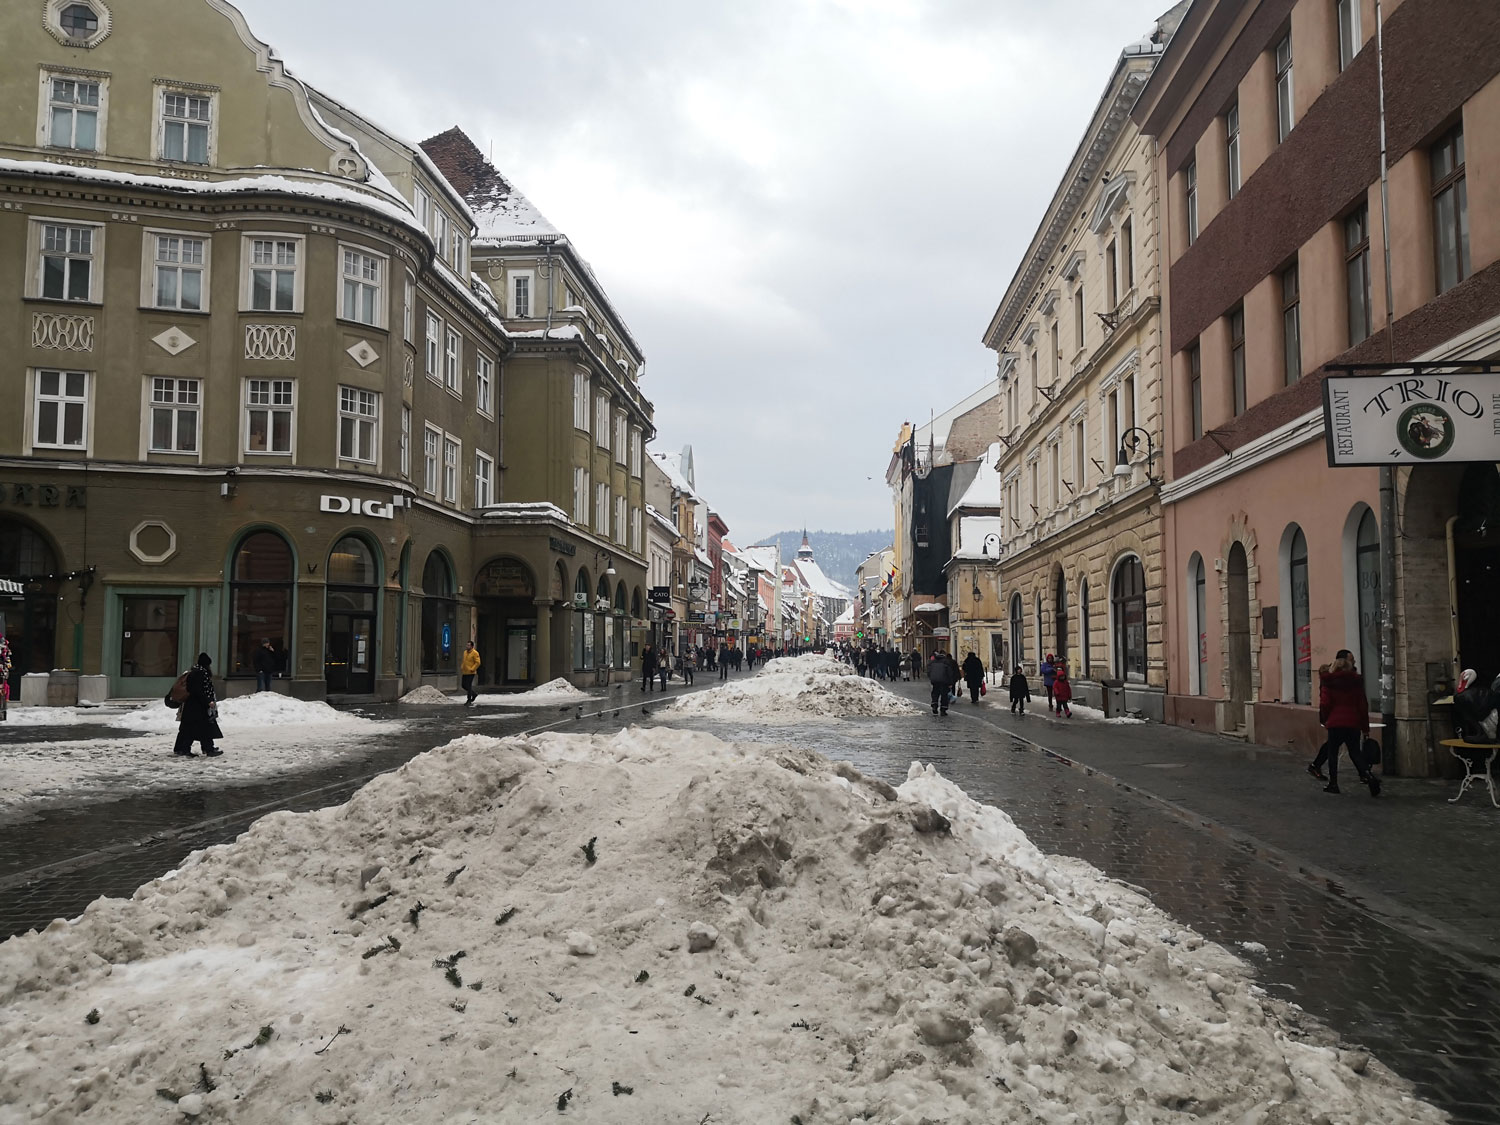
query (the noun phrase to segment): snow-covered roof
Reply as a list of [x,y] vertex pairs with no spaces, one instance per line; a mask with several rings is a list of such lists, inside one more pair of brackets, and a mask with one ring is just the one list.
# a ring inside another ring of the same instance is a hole
[[649,518],[654,521],[675,540],[678,536],[678,529],[676,525],[668,516],[664,515],[653,506],[648,504],[645,508]]
[[1003,539],[1005,519],[1000,516],[959,516],[959,546],[952,556],[956,559],[982,559],[999,560]]
[[568,515],[562,508],[548,502],[534,502],[530,503],[506,503],[490,505],[481,510],[482,517],[486,519],[501,519],[524,520],[551,519],[566,522],[570,521]]
[[855,620],[855,614],[853,606],[849,605],[835,620],[833,624],[838,625],[845,624],[852,625]]
[[743,548],[740,552],[741,556],[758,568],[774,575],[779,565],[779,550],[775,545],[759,546]]
[[961,509],[999,509],[1005,506],[1001,478],[998,468],[1003,452],[1001,444],[997,442],[990,445],[980,461],[978,470],[971,483],[958,500],[949,509],[949,516]]
[[700,499],[682,469],[680,454],[660,451],[651,451],[650,456],[663,471],[674,489],[696,500]]
[[796,559],[791,564],[805,585],[817,596],[837,600],[850,600],[851,592],[841,584],[829,578],[821,569],[816,562],[810,559]]
[[700,547],[695,547],[694,552],[696,558],[699,563],[711,569],[713,565],[712,559],[705,550]]

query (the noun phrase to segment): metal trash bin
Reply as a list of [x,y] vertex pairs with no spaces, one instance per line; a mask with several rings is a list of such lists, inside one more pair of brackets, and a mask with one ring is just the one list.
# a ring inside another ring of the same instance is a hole
[[1106,718],[1118,717],[1126,715],[1125,689],[1123,680],[1107,680],[1101,680],[1102,696],[1102,708]]

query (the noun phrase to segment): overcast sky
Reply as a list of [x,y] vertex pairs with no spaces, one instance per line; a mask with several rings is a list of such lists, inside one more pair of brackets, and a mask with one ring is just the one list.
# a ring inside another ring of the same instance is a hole
[[460,125],[589,259],[648,357],[643,389],[655,404],[659,450],[693,444],[699,488],[742,544],[787,527],[851,531],[892,526],[891,501],[883,477],[899,424],[945,409],[995,376],[994,356],[979,342],[1124,46],[1147,32],[1170,0],[582,0],[565,3],[369,0],[357,5],[297,0],[237,0],[256,34],[276,47],[291,69],[410,141]]

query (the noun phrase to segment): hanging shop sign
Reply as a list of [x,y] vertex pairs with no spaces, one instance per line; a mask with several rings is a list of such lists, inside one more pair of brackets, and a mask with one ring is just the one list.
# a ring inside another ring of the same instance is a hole
[[671,600],[671,594],[670,587],[666,586],[653,586],[648,589],[648,601],[652,603],[661,604],[669,604]]
[[348,496],[325,494],[320,497],[320,511],[327,513],[363,515],[371,518],[394,519],[394,504]]
[[1456,462],[1493,461],[1500,438],[1500,373],[1460,374],[1423,372],[1327,377],[1323,384],[1325,436],[1330,467]]

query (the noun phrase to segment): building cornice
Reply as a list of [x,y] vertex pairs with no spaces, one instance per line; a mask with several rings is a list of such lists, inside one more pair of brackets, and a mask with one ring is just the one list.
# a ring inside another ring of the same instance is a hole
[[983,338],[986,346],[999,351],[1031,309],[1048,263],[1072,228],[1107,158],[1129,122],[1131,109],[1149,77],[1159,53],[1122,55],[1087,130],[1011,283]]

